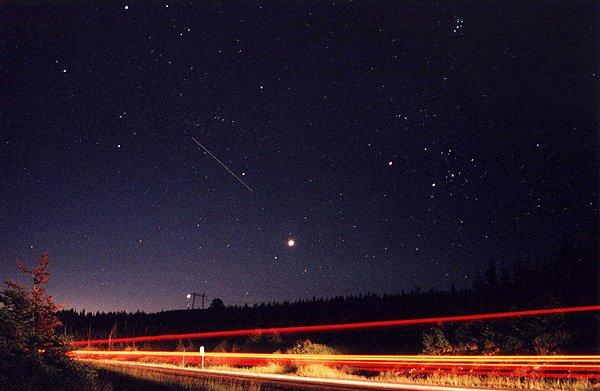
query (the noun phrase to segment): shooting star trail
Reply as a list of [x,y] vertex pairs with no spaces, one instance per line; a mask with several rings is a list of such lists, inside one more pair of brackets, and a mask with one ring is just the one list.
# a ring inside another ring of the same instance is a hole
[[193,137],[190,138],[197,144],[205,151],[222,166],[232,175],[244,186],[251,192],[254,193],[254,191],[240,178],[222,162],[206,148],[199,142]]

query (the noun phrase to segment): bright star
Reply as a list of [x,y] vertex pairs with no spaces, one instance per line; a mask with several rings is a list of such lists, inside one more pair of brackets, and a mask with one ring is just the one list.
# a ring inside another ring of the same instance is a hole
[[295,245],[296,243],[294,239],[289,239],[287,242],[287,246],[290,247],[296,246]]

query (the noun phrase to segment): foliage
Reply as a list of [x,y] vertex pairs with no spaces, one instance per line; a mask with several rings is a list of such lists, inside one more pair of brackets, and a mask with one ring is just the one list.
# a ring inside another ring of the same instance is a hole
[[50,275],[46,269],[49,263],[48,256],[44,254],[40,257],[38,266],[28,269],[21,260],[17,264],[20,271],[34,281],[31,289],[19,282],[11,281],[6,282],[8,288],[0,293],[0,319],[2,319],[2,329],[1,344],[7,348],[32,351],[44,350],[49,353],[54,354],[56,350],[61,350],[63,346],[62,342],[55,334],[55,330],[61,325],[56,315],[58,308],[53,302],[51,296],[47,295],[46,288]]
[[220,298],[215,298],[211,301],[210,308],[215,309],[221,309],[225,307],[224,303],[223,302]]
[[437,355],[467,355],[471,354],[486,355],[510,354],[528,351],[542,355],[557,354],[562,352],[572,337],[570,333],[560,317],[543,318],[527,319],[508,319],[503,321],[471,322],[459,325],[448,325],[443,328],[436,327],[425,333],[423,337],[423,353]]
[[215,380],[198,377],[179,376],[171,374],[158,372],[148,371],[142,369],[116,365],[109,365],[99,364],[100,381],[105,386],[114,387],[114,389],[125,390],[172,391],[258,391],[261,389],[260,384],[249,381],[238,380],[234,379],[230,380]]
[[548,390],[559,391],[557,390],[580,391],[594,390],[598,387],[588,379],[555,379],[520,377],[486,376],[469,375],[447,374],[433,374],[427,375],[399,373],[393,372],[382,372],[369,380],[388,383],[404,383],[466,387],[472,387],[503,390]]
[[423,336],[423,353],[430,355],[446,355],[451,354],[453,350],[452,347],[445,336],[442,329],[439,327],[434,328]]
[[323,355],[340,354],[339,350],[322,344],[314,343],[307,339],[302,341],[297,342],[296,345],[286,351],[287,354],[300,354]]
[[17,264],[20,271],[32,280],[31,289],[19,282],[11,281],[6,282],[7,287],[0,293],[0,390],[86,390],[95,388],[95,372],[87,367],[74,362],[65,356],[67,345],[55,332],[61,324],[56,315],[57,307],[45,290],[50,277],[48,270],[49,258],[45,253],[40,258],[37,266],[28,269],[21,260]]
[[301,365],[297,367],[294,374],[298,376],[309,377],[339,379],[357,380],[359,377],[353,374],[351,369],[347,367],[339,368],[316,363],[312,364]]

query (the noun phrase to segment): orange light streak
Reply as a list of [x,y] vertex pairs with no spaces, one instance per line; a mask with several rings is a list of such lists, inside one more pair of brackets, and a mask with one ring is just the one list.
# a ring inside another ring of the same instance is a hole
[[[396,371],[412,373],[452,373],[534,377],[541,374],[546,377],[567,377],[600,378],[600,356],[596,355],[527,356],[431,356],[405,355],[313,355],[291,354],[241,353],[207,352],[205,357],[208,364],[222,364],[256,366],[273,362],[284,364],[303,362],[308,363],[316,363],[332,366],[350,366],[357,369],[373,371]],[[198,352],[154,351],[123,351],[81,350],[68,353],[77,358],[115,357],[124,360],[138,359],[146,357],[162,357],[167,361],[177,361],[182,357],[186,357],[188,363],[198,363],[200,356]]]
[[[360,370],[403,373],[472,375],[518,377],[530,377],[600,379],[600,356],[594,355],[534,356],[409,356],[378,355],[315,355],[207,352],[205,356],[208,365],[259,366],[274,362],[282,364],[305,362],[333,366],[349,366]],[[106,362],[125,363],[146,357],[163,357],[164,362],[178,363],[182,357],[186,357],[186,362],[199,365],[200,357],[199,352],[147,351],[71,351],[70,355],[80,359],[97,361],[99,357],[119,359]]]
[[[306,360],[348,360],[418,362],[426,361],[475,362],[491,362],[495,361],[508,362],[600,362],[600,355],[504,355],[500,356],[476,355],[458,355],[454,356],[450,355],[431,356],[425,355],[348,355],[338,354],[334,355],[328,354],[319,355],[311,354],[258,353],[205,352],[205,357],[228,358],[286,359],[293,360],[301,359]],[[117,351],[107,350],[75,350],[68,353],[72,355],[111,355],[148,356],[187,356],[191,357],[195,356],[199,356],[199,352],[157,351],[137,351],[121,350]]]

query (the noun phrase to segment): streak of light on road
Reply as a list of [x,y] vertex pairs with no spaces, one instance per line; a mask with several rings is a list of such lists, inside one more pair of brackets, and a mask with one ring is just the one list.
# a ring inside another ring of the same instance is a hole
[[[258,366],[271,363],[284,364],[317,363],[329,366],[345,366],[368,371],[391,371],[411,373],[445,373],[479,375],[491,375],[529,377],[600,378],[600,356],[596,355],[517,356],[432,356],[406,355],[313,355],[291,354],[241,353],[205,352],[206,364],[213,365]],[[124,351],[78,350],[70,352],[71,356],[81,359],[103,359],[108,358],[124,361],[131,361],[162,357],[164,362],[177,362],[184,357],[189,364],[197,363],[200,357],[198,352],[155,351]]]
[[128,366],[140,368],[146,368],[149,370],[158,370],[164,373],[178,374],[184,376],[195,376],[200,377],[208,375],[223,378],[231,377],[237,379],[244,378],[250,380],[255,380],[273,383],[280,383],[286,385],[305,385],[313,388],[318,387],[323,390],[348,389],[353,388],[365,390],[402,390],[425,391],[491,391],[493,389],[477,387],[444,386],[439,385],[396,383],[387,383],[364,380],[326,379],[327,378],[304,377],[291,375],[271,374],[262,374],[231,370],[215,370],[185,367],[175,367],[171,365],[157,364],[122,362],[115,362],[108,360],[90,360],[90,362],[103,365],[116,366]]
[[[377,361],[420,362],[430,361],[437,362],[476,362],[572,362],[600,362],[600,355],[500,355],[496,356],[484,355],[406,355],[359,355],[325,354],[321,355],[311,354],[256,353],[205,352],[205,357],[245,358],[307,360],[354,360]],[[197,356],[199,352],[163,351],[113,350],[74,350],[69,354],[80,355],[95,355],[158,356]]]

